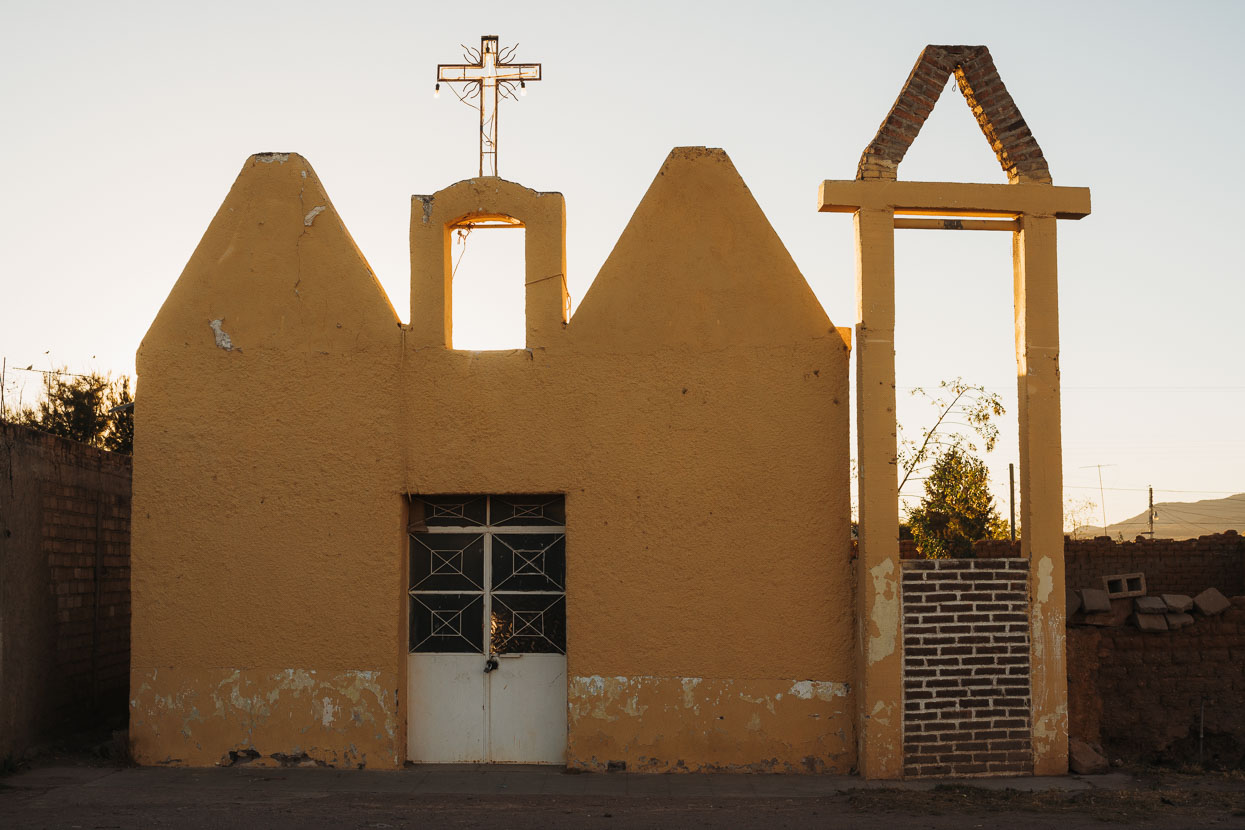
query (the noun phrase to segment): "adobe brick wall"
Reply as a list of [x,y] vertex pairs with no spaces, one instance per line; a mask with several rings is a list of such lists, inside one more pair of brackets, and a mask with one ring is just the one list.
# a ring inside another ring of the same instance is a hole
[[[1227,596],[1245,595],[1245,538],[1234,530],[1189,540],[1143,539],[1120,543],[1105,537],[1081,540],[1065,539],[1065,578],[1067,589],[1103,588],[1102,578],[1110,574],[1145,572],[1148,593],[1178,593],[1192,596],[1209,587],[1215,587]],[[976,558],[997,558],[1020,557],[1020,544],[1004,540],[986,540],[973,543]],[[900,540],[901,559],[921,559],[912,540]]]
[[1227,596],[1245,595],[1245,539],[1234,531],[1187,540],[1146,540],[1118,543],[1106,537],[1090,540],[1065,540],[1065,582],[1068,589],[1103,588],[1102,577],[1111,574],[1141,572],[1145,574],[1148,594],[1175,593],[1193,596],[1212,586]]
[[906,560],[902,562],[904,645],[904,773],[906,777],[961,775],[1019,774],[1032,772],[1030,700],[1030,646],[1028,612],[1028,561],[1015,558],[943,560]]
[[1232,607],[1219,616],[1207,618],[1196,614],[1196,622],[1187,628],[1159,633],[1143,632],[1131,626],[1106,628],[1070,627],[1067,636],[1070,736],[1101,744],[1110,757],[1133,762],[1186,764],[1197,762],[1199,725],[1204,729],[1205,764],[1238,768],[1245,760],[1245,596],[1232,597]]
[[0,757],[18,755],[49,733],[94,719],[127,713],[130,611],[130,551],[129,547],[131,458],[20,427],[0,424]]

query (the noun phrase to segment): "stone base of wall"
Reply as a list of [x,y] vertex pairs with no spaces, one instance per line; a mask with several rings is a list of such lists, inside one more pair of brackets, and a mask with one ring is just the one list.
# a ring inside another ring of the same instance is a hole
[[909,560],[902,563],[904,642],[904,777],[963,775],[1011,775],[1032,773],[1029,622],[1028,617],[1028,561],[1021,559],[972,559],[964,560]]

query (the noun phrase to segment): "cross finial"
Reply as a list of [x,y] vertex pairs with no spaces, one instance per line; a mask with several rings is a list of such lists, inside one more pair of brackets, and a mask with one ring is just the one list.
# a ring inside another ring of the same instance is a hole
[[515,98],[515,86],[517,82],[519,95],[526,94],[526,83],[542,80],[540,63],[525,64],[511,62],[519,44],[499,51],[499,38],[495,35],[483,35],[479,51],[463,46],[465,60],[471,62],[462,64],[438,64],[435,92],[439,95],[441,83],[462,83],[464,87],[463,95],[450,88],[460,100],[467,104],[473,98],[479,98],[480,127],[479,136],[480,175],[498,176],[498,103],[501,96]]

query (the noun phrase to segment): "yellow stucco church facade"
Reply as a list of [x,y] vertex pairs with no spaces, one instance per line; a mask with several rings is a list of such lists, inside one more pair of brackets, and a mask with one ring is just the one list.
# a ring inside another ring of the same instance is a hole
[[[402,325],[306,159],[273,153],[249,159],[138,353],[145,413],[137,446],[132,736],[143,763],[211,764],[250,757],[304,758],[336,765],[401,766],[422,734],[447,719],[445,707],[487,681],[488,706],[521,721],[545,702],[507,703],[500,676],[552,654],[565,656],[565,677],[545,696],[565,712],[564,744],[553,753],[509,760],[558,760],[585,769],[848,769],[854,764],[847,413],[847,344],[820,306],[725,153],[687,147],[671,153],[573,319],[565,319],[564,200],[496,178],[472,179],[412,202],[412,323]],[[526,229],[527,348],[498,353],[452,349],[448,240],[456,225],[494,215],[519,220]],[[541,599],[562,594],[561,619],[484,579],[476,537],[487,538],[493,571],[521,544],[545,554],[531,569]],[[487,601],[492,625],[506,607],[522,604],[545,634],[539,643],[483,643],[469,631]],[[470,678],[429,711],[427,676],[447,654],[460,656]],[[487,710],[478,714],[487,752],[474,743],[431,760],[494,760],[505,724]],[[543,512],[519,539],[491,530],[502,507]],[[526,650],[486,674],[491,651],[509,645]],[[439,624],[436,653],[412,651]]]

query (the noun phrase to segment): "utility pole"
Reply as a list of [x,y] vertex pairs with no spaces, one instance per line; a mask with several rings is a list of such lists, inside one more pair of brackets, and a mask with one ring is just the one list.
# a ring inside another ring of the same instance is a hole
[[1009,463],[1009,500],[1010,522],[1010,532],[1011,542],[1014,546],[1016,540],[1015,523],[1015,488],[1014,467],[1014,463]]
[[1149,499],[1148,520],[1149,526],[1148,535],[1152,541],[1154,537],[1154,521],[1155,515],[1153,499],[1153,488],[1151,484],[1149,487]]

